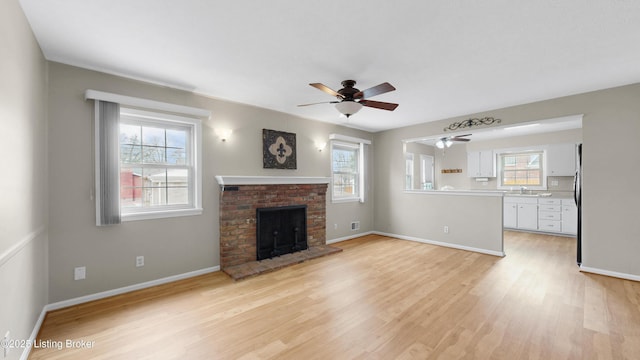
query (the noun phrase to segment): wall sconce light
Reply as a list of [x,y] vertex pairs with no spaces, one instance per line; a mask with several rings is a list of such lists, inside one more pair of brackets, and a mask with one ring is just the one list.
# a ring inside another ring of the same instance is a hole
[[229,139],[232,133],[232,130],[230,129],[215,129],[215,132],[218,137],[224,142],[228,139]]
[[322,142],[316,141],[315,144],[316,149],[320,152],[325,148],[326,144],[326,142]]

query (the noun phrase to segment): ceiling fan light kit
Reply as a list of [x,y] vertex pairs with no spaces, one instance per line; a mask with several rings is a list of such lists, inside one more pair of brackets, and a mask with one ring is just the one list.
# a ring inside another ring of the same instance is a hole
[[357,102],[353,101],[344,101],[337,103],[335,106],[337,110],[348,118],[352,115],[358,112],[363,106],[363,105]]
[[[394,110],[399,104],[367,100],[370,97],[392,91],[397,90],[392,85],[386,82],[362,91],[354,87],[357,81],[351,80],[345,80],[341,83],[344,88],[336,91],[320,83],[310,83],[309,85],[337,98],[339,101],[331,101],[323,103],[334,103],[337,110],[348,118],[359,111],[364,106],[390,111]],[[302,104],[297,106],[306,106],[320,104],[322,103],[313,103],[309,104]]]
[[437,148],[442,149],[444,149],[446,146],[447,148],[449,147],[453,144],[452,141],[444,138],[439,140],[435,143],[435,144]]

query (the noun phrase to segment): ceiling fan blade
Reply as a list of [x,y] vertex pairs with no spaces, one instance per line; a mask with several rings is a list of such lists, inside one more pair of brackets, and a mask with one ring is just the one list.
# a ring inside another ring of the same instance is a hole
[[458,138],[463,137],[470,136],[473,134],[466,134],[462,135],[459,135],[451,136],[455,138],[457,137]]
[[397,89],[387,82],[386,82],[370,88],[362,91],[360,91],[354,94],[354,98],[358,99],[361,98],[369,98],[374,96],[377,95],[396,90]]
[[341,98],[345,98],[344,97],[343,95],[328,87],[320,83],[310,83],[309,85],[316,88],[333,96]]
[[449,138],[449,140],[454,141],[466,142],[471,141],[471,139],[455,137],[451,137],[453,138]]
[[339,103],[339,101],[327,101],[323,102],[311,103],[306,104],[302,104],[296,105],[299,107],[309,106],[313,105],[322,104],[335,103]]
[[380,109],[391,111],[395,110],[397,108],[398,104],[392,103],[375,101],[367,100],[363,100],[359,101],[359,103],[365,106]]

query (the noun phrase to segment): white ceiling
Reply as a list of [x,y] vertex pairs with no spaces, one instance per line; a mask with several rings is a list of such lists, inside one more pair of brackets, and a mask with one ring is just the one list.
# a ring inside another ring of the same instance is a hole
[[[177,1],[139,0],[19,0],[46,58],[50,60],[184,89],[217,98],[258,106],[317,120],[377,131],[557,97],[638,82],[640,76],[640,0],[564,0],[516,1],[510,0],[460,1],[371,0],[367,1],[310,1],[288,0],[256,1],[185,0]],[[331,96],[309,86],[310,82],[321,82],[337,91],[344,79],[355,79],[362,90],[386,81],[395,86],[397,91],[377,96],[372,100],[400,103],[395,112],[366,108],[346,121],[330,103],[300,108],[297,104],[335,100]]]

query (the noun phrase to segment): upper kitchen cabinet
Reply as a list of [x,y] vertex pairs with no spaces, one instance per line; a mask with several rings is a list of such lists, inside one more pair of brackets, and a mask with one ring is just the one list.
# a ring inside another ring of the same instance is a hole
[[467,168],[469,177],[496,177],[495,158],[493,150],[483,150],[481,151],[473,151],[467,153]]
[[547,172],[548,176],[574,176],[576,171],[576,145],[571,143],[567,144],[553,144],[548,146],[547,151]]

